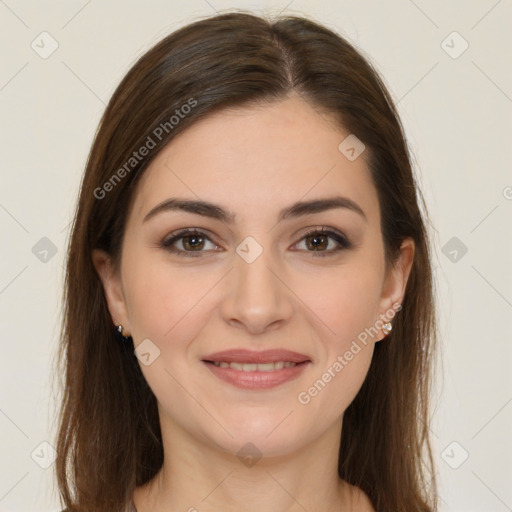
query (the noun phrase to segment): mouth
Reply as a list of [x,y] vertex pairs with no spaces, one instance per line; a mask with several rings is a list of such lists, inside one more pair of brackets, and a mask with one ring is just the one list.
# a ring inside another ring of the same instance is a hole
[[206,356],[202,361],[216,377],[236,387],[244,389],[259,390],[273,388],[298,377],[311,362],[310,358],[303,354],[282,349],[261,351],[251,351],[243,349],[220,352]]
[[205,361],[205,362],[214,364],[216,366],[222,368],[230,368],[238,371],[251,372],[257,371],[262,372],[269,372],[285,368],[294,367],[298,364],[304,364],[287,361],[283,361],[262,363],[246,363],[228,362],[224,361],[220,362],[216,361]]

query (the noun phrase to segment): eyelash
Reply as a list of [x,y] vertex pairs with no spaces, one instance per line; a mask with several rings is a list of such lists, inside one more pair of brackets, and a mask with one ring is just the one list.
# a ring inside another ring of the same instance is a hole
[[[319,234],[326,235],[334,240],[339,244],[337,248],[326,251],[305,251],[314,254],[310,257],[325,257],[334,255],[345,249],[349,249],[353,246],[344,235],[325,227],[314,229],[304,234],[299,242],[312,235]],[[180,231],[174,234],[169,238],[161,242],[161,247],[170,252],[185,257],[199,257],[206,251],[187,251],[174,248],[173,244],[186,236],[193,235],[198,235],[214,243],[208,236],[206,233],[199,229],[187,228]]]

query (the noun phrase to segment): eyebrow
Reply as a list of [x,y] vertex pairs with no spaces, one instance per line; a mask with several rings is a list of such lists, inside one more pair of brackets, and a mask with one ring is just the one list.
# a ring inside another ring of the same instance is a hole
[[[143,219],[143,224],[161,212],[176,211],[182,211],[207,217],[222,221],[227,224],[233,224],[235,220],[235,214],[221,207],[210,202],[199,200],[193,200],[174,198],[170,198],[153,207]],[[299,201],[281,210],[278,216],[278,222],[288,219],[318,213],[337,208],[344,208],[352,211],[360,215],[367,222],[367,218],[362,208],[356,203],[348,198],[339,196],[331,197],[306,201]]]

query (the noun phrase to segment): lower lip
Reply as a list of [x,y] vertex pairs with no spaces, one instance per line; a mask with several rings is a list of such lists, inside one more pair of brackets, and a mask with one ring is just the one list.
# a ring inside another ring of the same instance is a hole
[[298,377],[306,368],[310,363],[309,361],[297,364],[296,366],[283,368],[279,370],[274,370],[269,372],[257,371],[247,371],[237,370],[230,368],[222,368],[211,363],[203,362],[213,374],[222,380],[239,388],[255,390],[268,389],[275,387],[292,380]]

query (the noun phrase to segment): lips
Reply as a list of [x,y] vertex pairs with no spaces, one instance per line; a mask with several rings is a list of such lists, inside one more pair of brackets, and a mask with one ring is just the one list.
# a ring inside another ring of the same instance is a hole
[[267,372],[272,371],[279,370],[283,368],[293,367],[300,363],[291,362],[287,361],[270,362],[264,363],[248,363],[226,362],[216,362],[216,361],[212,363],[217,367],[224,368],[230,368],[235,370],[248,372],[251,371],[263,371]]
[[243,349],[232,349],[211,354],[203,358],[203,362],[220,363],[258,364],[283,362],[300,363],[311,361],[307,355],[283,349],[277,349],[261,351],[254,351]]
[[296,378],[308,367],[311,362],[310,358],[306,355],[291,351],[282,349],[259,351],[252,351],[244,349],[234,349],[211,354],[205,357],[203,361],[211,372],[220,379],[236,387],[248,390],[262,390],[275,387]]

